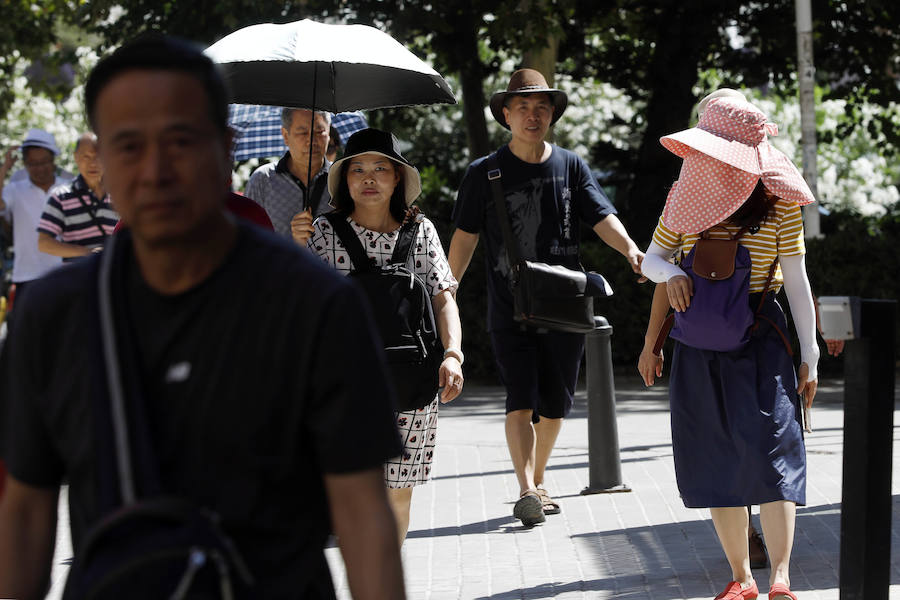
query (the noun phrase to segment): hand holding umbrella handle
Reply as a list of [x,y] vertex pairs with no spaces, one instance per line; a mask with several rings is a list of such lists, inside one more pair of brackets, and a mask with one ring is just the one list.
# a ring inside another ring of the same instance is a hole
[[307,247],[307,242],[314,232],[312,211],[308,208],[303,211],[295,214],[291,221],[291,233],[295,242],[302,247]]

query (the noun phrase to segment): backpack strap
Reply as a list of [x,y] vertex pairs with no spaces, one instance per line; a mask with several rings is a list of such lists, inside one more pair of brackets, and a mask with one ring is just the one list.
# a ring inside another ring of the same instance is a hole
[[131,453],[131,445],[125,407],[124,392],[119,360],[119,352],[114,324],[112,292],[113,262],[116,251],[117,238],[112,238],[108,244],[105,252],[101,254],[98,282],[98,290],[99,310],[103,357],[105,362],[110,409],[114,435],[116,464],[122,502],[126,505],[134,504],[137,499]]
[[392,265],[408,265],[414,253],[414,245],[423,216],[416,214],[416,216],[405,221],[400,229],[395,247],[390,260]]
[[658,334],[652,350],[654,356],[659,356],[663,346],[674,324],[675,312],[670,312],[663,322]]
[[123,323],[123,311],[128,305],[126,289],[131,248],[131,234],[127,230],[110,237],[99,261],[97,280],[97,295],[100,339],[105,376],[105,394],[98,395],[95,401],[98,446],[114,453],[114,470],[106,468],[113,463],[101,460],[98,475],[99,500],[104,510],[133,504],[142,497],[152,497],[163,492],[162,477],[150,427],[135,338],[129,327]]
[[492,153],[484,160],[487,167],[487,177],[490,183],[498,220],[505,246],[510,267],[511,269],[522,261],[518,245],[518,241],[513,234],[502,186],[502,176],[496,154]]
[[335,212],[330,212],[323,215],[332,226],[337,237],[342,243],[350,258],[352,270],[359,272],[369,270],[371,263],[365,250],[358,237],[344,216]]
[[769,323],[772,328],[778,333],[784,345],[789,356],[793,357],[793,350],[785,334],[782,330],[772,319],[761,313],[764,302],[778,264],[777,255],[769,270],[764,288],[761,294],[760,301],[754,314],[755,321],[752,329],[755,330],[759,327],[759,320],[761,319]]

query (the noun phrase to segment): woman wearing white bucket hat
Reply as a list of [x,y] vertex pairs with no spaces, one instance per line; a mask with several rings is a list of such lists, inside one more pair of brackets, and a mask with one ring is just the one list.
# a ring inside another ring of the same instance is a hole
[[[747,541],[748,516],[745,506],[759,503],[772,566],[769,599],[796,599],[789,587],[789,569],[796,505],[805,503],[806,468],[798,394],[810,405],[816,392],[818,351],[812,298],[805,270],[801,206],[815,199],[791,160],[769,144],[766,136],[778,132],[761,111],[741,98],[721,97],[710,100],[697,127],[661,138],[662,145],[685,160],[678,180],[673,186],[643,264],[643,273],[657,283],[666,282],[668,299],[675,311],[684,314],[695,300],[692,280],[668,258],[677,253],[688,256],[683,265],[691,264],[692,250],[703,232],[713,238],[737,236],[750,265],[749,305],[759,307],[756,324],[747,333],[749,338],[733,349],[709,349],[703,342],[676,340],[670,384],[673,448],[679,490],[687,507],[709,507],[718,535],[733,571],[732,580],[717,600],[755,599],[759,592],[750,570]],[[802,363],[798,374],[777,329],[785,330],[785,318],[773,295],[784,285],[800,340]]]
[[[429,482],[437,429],[439,404],[449,402],[461,393],[464,382],[462,367],[464,358],[461,349],[462,335],[457,306],[454,298],[457,282],[452,274],[434,225],[414,209],[407,211],[422,191],[419,171],[400,153],[397,139],[387,132],[369,128],[354,133],[348,140],[343,157],[332,165],[327,179],[336,217],[350,225],[348,235],[356,234],[362,244],[360,251],[378,268],[392,263],[395,248],[401,244],[402,224],[411,217],[421,219],[410,253],[413,271],[425,282],[444,349],[444,356],[439,368],[438,379],[442,389],[422,408],[395,412],[397,426],[403,445],[403,454],[386,462],[384,469],[385,483],[398,526],[399,542],[403,544],[408,528],[413,487]],[[338,271],[347,274],[360,267],[351,264],[353,255],[336,230],[339,225],[323,215],[315,221],[309,231],[295,232],[295,240],[309,248]]]

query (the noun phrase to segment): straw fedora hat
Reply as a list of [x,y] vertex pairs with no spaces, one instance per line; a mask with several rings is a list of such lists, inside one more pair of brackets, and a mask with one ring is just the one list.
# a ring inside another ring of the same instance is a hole
[[341,173],[341,168],[345,161],[362,154],[371,153],[377,154],[393,160],[404,172],[404,196],[407,206],[411,205],[421,193],[421,180],[418,170],[399,152],[399,143],[396,137],[391,133],[372,128],[366,128],[355,133],[348,139],[343,156],[332,164],[328,173],[328,189],[332,198],[336,196],[339,188]]
[[805,205],[815,201],[811,190],[796,167],[787,156],[768,143],[767,135],[777,135],[777,125],[767,122],[766,116],[754,105],[735,97],[719,97],[709,101],[696,127],[662,137],[660,141],[664,147],[684,160],[679,178],[669,193],[663,213],[663,223],[675,232],[698,233],[726,219],[746,201],[760,179],[768,191],[782,199]]
[[549,95],[554,106],[553,116],[550,124],[551,126],[557,122],[567,107],[568,101],[567,95],[561,90],[549,87],[545,78],[539,71],[527,68],[515,71],[510,78],[507,89],[492,95],[489,105],[495,120],[508,130],[509,126],[504,116],[502,109],[506,100],[510,96],[527,94],[544,93]]

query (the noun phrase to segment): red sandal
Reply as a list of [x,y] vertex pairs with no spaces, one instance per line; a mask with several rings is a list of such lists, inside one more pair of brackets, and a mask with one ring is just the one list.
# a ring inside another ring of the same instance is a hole
[[755,581],[747,588],[743,588],[741,584],[736,581],[731,581],[724,591],[717,596],[716,596],[714,600],[753,600],[757,598],[759,593]]
[[787,585],[782,583],[774,583],[771,587],[768,593],[769,600],[798,600],[796,595],[792,593]]

